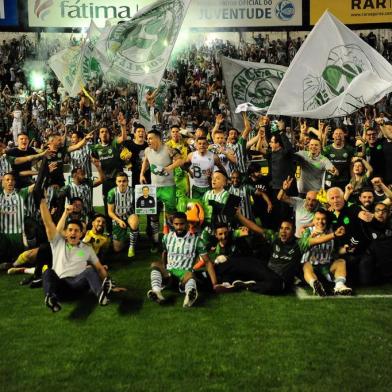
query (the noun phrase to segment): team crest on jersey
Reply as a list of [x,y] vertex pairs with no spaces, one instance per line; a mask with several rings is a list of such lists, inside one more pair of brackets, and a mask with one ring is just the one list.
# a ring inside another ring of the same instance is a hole
[[345,153],[343,153],[343,157],[346,158],[348,157],[348,155],[345,151]]

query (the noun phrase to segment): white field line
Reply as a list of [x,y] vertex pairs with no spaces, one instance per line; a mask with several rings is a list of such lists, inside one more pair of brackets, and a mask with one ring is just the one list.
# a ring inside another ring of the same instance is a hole
[[378,298],[387,299],[392,299],[392,294],[362,294],[350,296],[330,296],[322,298],[322,297],[317,296],[308,294],[308,292],[304,289],[300,287],[297,287],[295,291],[296,291],[297,298],[301,300],[311,300],[332,299],[363,299],[361,298],[368,299]]

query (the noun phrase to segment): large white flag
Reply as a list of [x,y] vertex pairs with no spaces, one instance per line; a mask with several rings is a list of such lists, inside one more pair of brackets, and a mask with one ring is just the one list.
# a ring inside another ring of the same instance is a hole
[[76,96],[81,90],[80,84],[77,79],[80,73],[78,70],[80,66],[81,54],[81,50],[80,46],[73,46],[63,50],[50,57],[49,61],[49,65],[63,85],[65,89],[69,94],[72,97]]
[[350,114],[367,104],[374,104],[392,90],[392,65],[377,52],[337,19],[330,12],[326,11],[315,26],[291,63],[274,97],[267,114],[274,114],[313,118],[323,118],[345,116]]
[[[243,61],[232,59],[222,56],[222,63],[223,73],[232,119],[233,126],[240,129],[243,125],[243,120],[241,114],[235,114],[237,107],[242,104],[248,103],[247,109],[250,110],[249,117],[252,122],[257,116],[251,112],[258,112],[262,109],[267,110],[287,68],[283,66],[271,64]],[[252,106],[256,107],[253,111]]]
[[78,77],[79,78],[78,82],[80,82],[84,85],[86,85],[88,81],[98,76],[99,73],[101,73],[101,68],[99,63],[99,59],[96,55],[95,46],[101,34],[101,30],[96,25],[92,19],[90,25],[86,39],[82,47],[81,54],[81,58]]
[[110,70],[114,74],[139,84],[147,85],[157,88],[161,80],[191,0],[160,0],[140,10],[130,20],[105,29],[97,43],[96,50],[100,53],[101,65],[105,72]]
[[96,76],[100,72],[99,61],[94,57],[95,55],[94,46],[99,37],[101,32],[92,20],[85,42],[80,46],[75,46],[67,48],[50,57],[49,61],[49,65],[53,70],[58,78],[62,83],[65,89],[69,94],[72,97],[76,96],[90,79]]

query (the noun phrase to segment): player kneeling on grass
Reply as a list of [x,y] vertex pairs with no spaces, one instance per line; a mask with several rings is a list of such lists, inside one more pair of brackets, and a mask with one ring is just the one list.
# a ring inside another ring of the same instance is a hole
[[115,252],[120,252],[125,246],[129,239],[129,244],[128,257],[131,258],[135,256],[135,249],[139,233],[139,221],[138,217],[134,212],[134,198],[133,189],[128,184],[128,178],[127,174],[123,172],[119,172],[116,176],[116,187],[110,190],[108,194],[108,215],[113,221],[113,248]]
[[73,207],[67,206],[65,212],[59,221],[56,227],[50,214],[46,201],[42,198],[40,206],[40,210],[42,218],[50,244],[53,256],[53,264],[52,268],[47,268],[43,274],[43,284],[46,304],[54,313],[62,309],[59,300],[75,297],[79,295],[81,291],[90,288],[97,297],[100,305],[106,305],[109,301],[108,296],[112,289],[112,283],[105,268],[100,262],[93,249],[93,248],[81,241],[83,234],[83,227],[81,222],[77,220],[70,220],[65,224],[68,214],[72,212]]
[[158,303],[162,303],[165,299],[162,294],[162,284],[163,280],[177,279],[181,287],[185,289],[185,298],[183,304],[184,307],[191,307],[196,300],[198,296],[196,281],[191,271],[194,264],[198,257],[203,258],[207,266],[207,269],[212,285],[216,287],[216,278],[213,266],[209,259],[204,246],[199,236],[188,230],[188,225],[185,213],[178,212],[173,215],[173,224],[174,230],[163,236],[163,250],[161,262],[152,263],[151,278],[151,284],[152,288],[147,294],[148,298]]
[[330,273],[334,274],[334,281],[335,285],[334,290],[334,295],[351,295],[352,290],[345,285],[346,281],[346,265],[344,259],[338,259],[331,263],[334,246],[334,238],[344,236],[345,230],[343,226],[337,228],[334,232],[327,228],[327,212],[323,210],[317,210],[313,219],[313,226],[306,229],[301,238],[302,244],[308,248],[302,257],[304,277],[305,281],[313,288],[314,294],[323,297],[327,295],[322,283],[318,279],[317,274],[322,274],[327,281],[332,281]]

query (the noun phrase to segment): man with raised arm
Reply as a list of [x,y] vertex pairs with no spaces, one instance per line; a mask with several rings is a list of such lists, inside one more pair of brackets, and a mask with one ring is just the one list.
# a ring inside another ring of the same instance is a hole
[[43,285],[45,296],[45,303],[53,312],[57,312],[61,310],[60,300],[75,297],[83,290],[87,288],[91,289],[98,299],[99,304],[103,306],[108,304],[109,300],[108,296],[112,289],[112,283],[108,275],[106,270],[100,262],[93,248],[81,241],[83,234],[83,224],[78,220],[70,220],[66,223],[68,215],[72,213],[73,209],[71,206],[67,206],[63,214],[56,227],[50,214],[46,201],[42,198],[40,206],[42,218],[50,244],[53,256],[53,267],[45,270],[43,274]]

